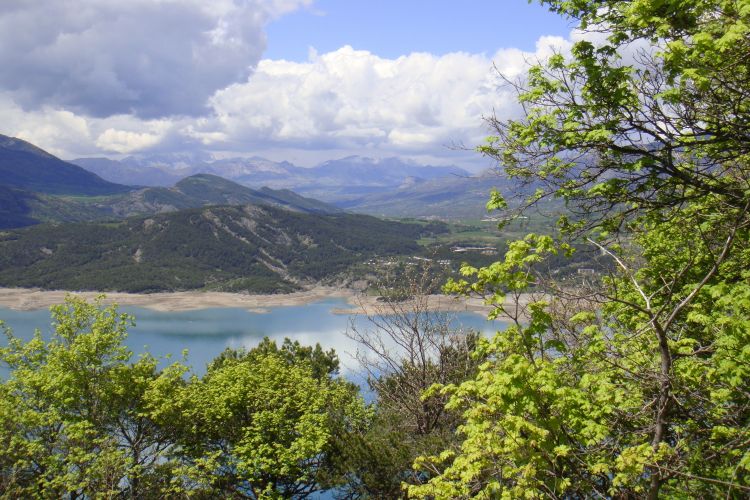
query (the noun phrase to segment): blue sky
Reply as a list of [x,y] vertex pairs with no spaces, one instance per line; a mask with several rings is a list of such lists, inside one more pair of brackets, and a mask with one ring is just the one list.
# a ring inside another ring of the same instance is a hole
[[569,22],[536,3],[530,4],[523,0],[464,0],[459,2],[442,0],[319,0],[312,5],[285,16],[269,24],[267,28],[268,47],[263,57],[274,59],[287,59],[300,62],[307,59],[309,46],[320,52],[328,52],[346,45],[372,52],[378,56],[392,58],[414,52],[427,52],[439,55],[457,51],[492,54],[498,49],[511,47],[532,51],[539,37],[543,35],[567,36],[571,29]]
[[0,2],[0,133],[26,139],[64,158],[200,151],[221,155],[259,156],[306,165],[353,154],[375,157],[400,156],[424,163],[484,167],[476,154],[451,147],[457,143],[472,148],[488,134],[483,118],[494,113],[501,119],[519,116],[515,94],[500,85],[497,70],[507,77],[521,78],[530,64],[571,47],[574,26],[537,4],[521,0],[432,0],[132,0],[114,2],[110,0]]

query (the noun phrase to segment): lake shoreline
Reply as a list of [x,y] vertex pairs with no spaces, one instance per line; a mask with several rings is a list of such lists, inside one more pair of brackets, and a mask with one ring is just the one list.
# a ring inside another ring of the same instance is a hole
[[[375,314],[382,311],[384,304],[375,297],[362,294],[350,289],[325,286],[316,286],[307,290],[285,294],[254,295],[238,293],[202,291],[166,292],[145,294],[139,293],[50,290],[27,288],[0,288],[0,306],[15,310],[25,311],[43,309],[55,304],[61,304],[69,294],[91,300],[104,294],[104,304],[116,303],[121,306],[131,306],[142,307],[161,312],[168,312],[215,308],[239,308],[258,313],[267,313],[269,308],[293,306],[301,306],[330,299],[344,299],[352,307],[332,309],[333,314],[351,315],[356,314]],[[473,312],[485,315],[491,310],[480,298],[458,298],[442,295],[431,295],[426,298],[426,308],[432,311],[461,312]]]

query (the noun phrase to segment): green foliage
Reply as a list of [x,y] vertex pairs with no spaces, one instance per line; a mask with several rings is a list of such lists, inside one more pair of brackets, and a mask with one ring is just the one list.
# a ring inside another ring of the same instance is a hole
[[354,385],[334,377],[339,364],[335,353],[286,341],[280,348],[268,340],[249,352],[227,353],[213,363],[203,377],[184,378],[188,368],[177,362],[161,370],[158,360],[146,354],[134,360],[131,352],[121,344],[133,319],[117,312],[115,305],[105,308],[70,297],[64,305],[52,307],[54,333],[48,342],[38,333],[26,343],[7,332],[8,345],[0,350],[0,360],[10,368],[10,377],[0,385],[0,439],[4,451],[0,459],[0,497],[5,498],[226,498],[274,498],[303,497],[312,492],[342,484],[340,436],[357,431],[370,416]]
[[107,290],[146,292],[203,288],[260,293],[288,292],[297,288],[300,281],[319,281],[378,255],[416,254],[421,250],[415,240],[432,227],[386,221],[367,216],[346,214],[326,215],[297,213],[270,207],[217,207],[189,210],[146,218],[135,218],[112,224],[99,223],[44,225],[0,234],[0,281],[3,285],[80,290]]
[[169,397],[181,383],[184,368],[176,364],[162,371],[157,368],[157,360],[147,355],[133,361],[131,353],[121,345],[132,318],[118,313],[114,307],[104,308],[70,298],[66,304],[52,308],[54,331],[52,339],[46,343],[38,332],[27,344],[7,332],[8,347],[0,349],[0,360],[9,366],[11,373],[0,389],[3,394],[0,410],[0,440],[5,450],[0,461],[0,489],[4,498],[47,498],[71,496],[112,497],[122,494],[141,496],[169,479],[169,467],[161,463],[170,439],[167,431],[154,424],[148,414],[154,390]]
[[289,338],[284,339],[281,348],[277,346],[276,342],[265,336],[260,344],[249,351],[228,348],[211,362],[210,370],[217,369],[227,362],[251,359],[260,355],[276,355],[282,357],[289,365],[305,364],[309,365],[315,378],[321,380],[336,376],[339,371],[339,359],[333,348],[325,352],[317,342],[315,347],[302,345],[297,341],[292,342]]
[[[530,70],[527,80],[518,84],[519,97],[528,111],[524,119],[507,123],[492,121],[497,133],[479,150],[501,161],[509,175],[537,188],[542,197],[563,197],[572,209],[593,213],[590,226],[599,224],[610,230],[621,226],[638,207],[656,209],[678,205],[691,197],[718,194],[736,208],[745,205],[747,188],[744,173],[748,165],[747,121],[750,92],[747,85],[750,12],[743,1],[725,0],[690,2],[679,0],[657,2],[609,0],[603,2],[554,0],[542,2],[596,31],[603,31],[608,37],[585,37],[574,44],[570,58],[559,55]],[[622,53],[637,53],[636,62],[624,61]]]
[[[629,1],[549,0],[544,4],[581,22],[582,27],[605,32],[608,37],[595,43],[585,37],[574,45],[570,56],[556,55],[532,70],[518,88],[527,116],[507,123],[491,122],[497,133],[481,151],[501,161],[509,176],[539,189],[526,202],[528,207],[548,197],[564,198],[571,214],[563,214],[559,226],[564,237],[584,235],[617,265],[612,273],[588,285],[561,284],[542,272],[541,264],[570,250],[554,238],[533,234],[510,245],[504,259],[484,267],[464,267],[464,278],[450,282],[446,288],[454,293],[483,295],[494,308],[492,315],[510,318],[511,326],[477,349],[489,358],[472,381],[433,387],[431,391],[450,397],[447,408],[462,412],[461,443],[415,461],[416,471],[439,471],[427,484],[408,487],[412,496],[435,498],[641,497],[740,498],[750,493],[750,400],[746,380],[750,370],[749,341],[750,195],[747,137],[750,3],[746,1]],[[641,46],[637,65],[623,62],[622,52]]]
[[192,379],[163,410],[163,418],[169,421],[175,418],[181,422],[178,455],[183,465],[179,471],[188,479],[188,484],[198,484],[193,494],[210,497],[236,494],[252,498],[277,498],[302,497],[321,488],[328,479],[327,469],[331,467],[331,448],[334,438],[342,429],[355,427],[366,418],[366,412],[352,385],[330,377],[316,378],[310,362],[291,362],[279,352],[262,348],[237,359],[224,358],[222,362],[213,364],[202,379]]
[[[701,288],[686,312],[678,315],[665,334],[672,365],[668,372],[669,392],[663,439],[654,443],[662,383],[660,337],[654,331],[664,327],[666,317],[653,311],[671,311],[699,287],[695,284],[712,264],[710,251],[679,227],[664,223],[651,225],[637,238],[649,261],[632,277],[628,273],[610,278],[601,294],[610,300],[595,308],[575,303],[569,310],[544,301],[553,299],[558,306],[566,301],[558,297],[525,304],[526,317],[481,346],[477,352],[490,357],[473,381],[431,389],[450,397],[447,408],[463,412],[460,447],[420,458],[415,464],[416,470],[445,470],[428,484],[408,489],[415,497],[460,498],[473,496],[517,498],[527,496],[645,495],[651,490],[653,476],[658,474],[660,494],[709,497],[750,491],[747,440],[750,436],[746,376],[750,368],[748,341],[750,334],[746,248],[725,262],[724,276]],[[466,269],[467,274],[479,275],[475,282],[451,283],[450,288],[457,292],[487,291],[496,309],[492,315],[510,315],[503,291],[524,289],[530,270],[530,256],[537,255],[537,248],[520,245],[491,269]],[[672,293],[664,293],[664,278],[680,274]],[[746,230],[740,240],[749,241]],[[649,298],[648,309],[642,296]]]

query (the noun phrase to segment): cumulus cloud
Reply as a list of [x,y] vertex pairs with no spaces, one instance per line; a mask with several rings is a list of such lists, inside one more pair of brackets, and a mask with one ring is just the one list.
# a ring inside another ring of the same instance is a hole
[[248,82],[229,86],[209,100],[217,118],[203,123],[203,130],[220,129],[235,142],[258,143],[276,142],[306,147],[324,144],[345,147],[386,148],[405,151],[438,148],[455,141],[465,141],[473,145],[483,136],[482,117],[492,113],[509,117],[517,112],[514,93],[501,85],[498,70],[508,78],[524,73],[530,61],[547,57],[557,50],[567,50],[571,43],[559,37],[543,37],[539,42],[536,53],[531,54],[512,49],[499,51],[492,57],[463,53],[455,53],[438,56],[426,53],[415,53],[395,59],[387,59],[348,46],[323,55],[312,53],[309,62],[298,63],[280,60],[262,60]]
[[47,108],[32,112],[26,112],[19,107],[9,95],[0,93],[0,114],[3,118],[1,133],[17,137],[29,141],[46,149],[51,153],[61,156],[67,156],[70,152],[92,150],[88,147],[91,142],[91,138],[88,120],[71,112],[66,110]]
[[[494,114],[504,119],[519,115],[515,93],[501,82],[498,71],[511,78],[523,75],[530,62],[548,57],[555,51],[568,51],[572,41],[557,37],[541,37],[534,53],[505,48],[490,56],[457,52],[440,56],[425,53],[414,53],[393,59],[383,58],[369,52],[346,46],[325,54],[312,52],[308,61],[261,60],[251,76],[214,92],[207,101],[208,111],[204,116],[176,116],[149,118],[129,113],[98,117],[76,114],[60,106],[45,105],[37,110],[25,109],[16,103],[14,93],[0,93],[0,109],[5,119],[4,129],[13,134],[22,130],[25,138],[66,157],[104,153],[126,153],[196,149],[262,154],[274,150],[278,159],[286,150],[293,159],[295,150],[311,157],[318,152],[327,150],[329,155],[362,154],[381,156],[397,154],[418,158],[456,155],[444,146],[458,142],[473,146],[481,142],[487,133],[482,117]],[[293,0],[273,3],[277,13],[293,7]],[[66,136],[65,129],[77,131]]]
[[127,123],[127,117],[119,117],[122,123],[112,123],[113,120],[104,120],[99,125],[106,128],[98,134],[95,143],[97,147],[104,151],[119,153],[129,153],[144,150],[157,145],[172,131],[174,124],[167,120],[154,120],[147,122],[138,122],[131,124]]
[[188,118],[178,119],[162,119],[146,120],[130,115],[116,115],[104,118],[93,118],[74,114],[70,111],[46,106],[32,111],[22,109],[8,94],[0,93],[0,114],[3,118],[1,133],[18,137],[33,143],[62,158],[71,158],[82,155],[124,153],[143,151],[155,147],[177,147],[186,146],[178,130],[192,120]]
[[197,115],[204,114],[206,101],[214,92],[232,83],[245,80],[261,57],[266,43],[263,27],[269,20],[311,2],[307,0],[131,0],[124,1],[93,0],[3,0],[0,7],[0,89],[11,93],[14,100],[26,110],[40,109],[46,106],[66,109],[82,115],[101,117],[125,113],[148,119],[173,115]]

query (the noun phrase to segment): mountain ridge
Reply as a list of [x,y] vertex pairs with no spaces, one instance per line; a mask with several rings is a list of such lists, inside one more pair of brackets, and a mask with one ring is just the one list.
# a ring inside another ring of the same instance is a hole
[[[170,187],[144,187],[111,183],[77,165],[65,162],[29,142],[16,138],[0,135],[0,230],[48,222],[77,222],[117,218],[173,211],[210,205],[255,204],[276,206],[290,210],[311,213],[336,213],[342,211],[338,207],[286,190],[275,190],[265,187],[253,189],[210,174],[199,174],[180,178]],[[107,160],[109,166],[115,168],[120,164]]]
[[[200,164],[191,169],[224,177],[247,186],[265,185],[275,189],[292,189],[302,195],[320,200],[346,210],[384,216],[399,217],[481,218],[486,215],[485,205],[491,189],[505,184],[501,177],[484,173],[473,175],[457,166],[431,166],[395,157],[376,159],[359,156],[350,156],[323,162],[313,167],[300,167],[288,162],[276,162],[258,157],[220,159],[206,163],[203,156]],[[117,175],[133,177],[116,177],[134,183],[162,183],[171,176],[181,175],[190,169],[185,166],[183,155],[176,155],[176,168],[166,166],[164,156],[157,156],[150,170],[143,166],[148,161],[140,160],[130,166],[128,158],[112,166],[103,161],[98,168],[92,160],[73,160],[103,175],[110,175],[105,170],[115,165],[125,169]]]
[[207,162],[205,156],[197,156],[193,163],[186,162],[186,155],[174,155],[171,164],[168,155],[145,156],[139,158],[133,156],[118,160],[99,158],[80,158],[71,161],[105,178],[138,185],[155,186],[171,185],[179,177],[201,173],[217,175],[251,187],[262,185],[277,189],[293,189],[310,193],[335,187],[342,188],[357,186],[367,186],[384,190],[400,185],[408,177],[430,179],[452,175],[470,176],[469,172],[457,166],[437,166],[425,165],[395,157],[376,159],[358,156],[352,156],[326,161],[312,167],[301,167],[287,161],[276,162],[259,157],[215,159]]
[[0,233],[0,287],[36,287],[48,289],[148,292],[205,289],[262,293],[287,292],[335,275],[354,265],[379,256],[416,254],[422,249],[415,241],[429,231],[441,230],[441,227],[387,221],[365,215],[341,213],[325,215],[294,212],[271,206],[246,205],[204,207],[163,214],[135,217],[112,223],[77,223],[54,225],[45,224]]
[[252,189],[212,174],[197,174],[182,179],[170,188],[160,187],[150,187],[131,192],[114,200],[110,205],[114,215],[121,217],[167,212],[213,205],[241,205],[254,204],[275,206],[289,210],[310,213],[337,213],[343,210],[313,199],[304,197],[288,190],[275,190],[265,187],[258,190]]
[[3,186],[39,193],[63,195],[105,195],[128,192],[132,187],[107,181],[95,174],[77,165],[64,161],[34,145],[21,139],[0,135],[0,182]]

